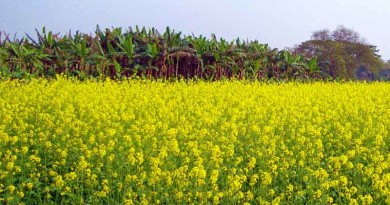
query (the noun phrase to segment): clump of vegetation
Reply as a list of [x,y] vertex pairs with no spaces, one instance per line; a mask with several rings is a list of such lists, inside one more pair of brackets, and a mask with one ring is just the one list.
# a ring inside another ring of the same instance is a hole
[[164,33],[160,34],[156,29],[135,28],[124,31],[120,28],[106,29],[102,31],[98,26],[94,35],[88,35],[77,32],[73,35],[69,33],[63,36],[50,32],[46,32],[44,27],[40,33],[37,29],[37,39],[28,35],[21,39],[10,40],[9,36],[3,33],[3,40],[0,32],[0,78],[53,77],[57,74],[64,74],[68,76],[76,76],[81,79],[100,76],[114,78],[120,78],[132,76],[151,78],[191,78],[211,80],[217,80],[225,78],[254,79],[269,79],[286,80],[295,79],[326,78],[327,75],[318,69],[316,58],[309,58],[297,54],[293,54],[286,50],[279,51],[257,41],[244,41],[238,38],[230,42],[222,38],[218,38],[213,34],[210,39],[203,36],[185,36],[167,27]]
[[378,54],[378,50],[375,46],[370,44],[355,31],[349,28],[340,25],[336,30],[332,31],[325,29],[313,32],[311,40],[302,43],[293,49],[294,53],[301,54],[309,58],[312,57],[317,57],[318,61],[318,65],[321,71],[328,74],[333,78],[345,79],[378,80],[385,77],[385,74],[381,72],[385,68],[385,64]]

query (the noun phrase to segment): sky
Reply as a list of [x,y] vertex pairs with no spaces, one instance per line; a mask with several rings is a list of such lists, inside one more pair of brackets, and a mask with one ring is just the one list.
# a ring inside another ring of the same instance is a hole
[[292,47],[310,39],[312,32],[318,30],[327,28],[333,31],[338,26],[343,25],[356,31],[371,44],[377,46],[384,60],[390,60],[390,0],[239,0],[91,0],[0,0],[1,9],[0,16],[0,30],[11,34],[18,33],[18,37],[27,33],[35,36],[35,28],[40,29],[44,26],[55,33],[65,34],[70,30],[74,31],[79,30],[86,33],[94,33],[97,24],[102,28],[120,27],[125,28],[136,25],[156,28],[162,32],[168,26],[187,35],[191,34],[209,36],[213,33],[218,37],[222,37],[229,40],[239,37],[242,39],[257,40],[262,43],[267,43],[273,48],[282,49]]

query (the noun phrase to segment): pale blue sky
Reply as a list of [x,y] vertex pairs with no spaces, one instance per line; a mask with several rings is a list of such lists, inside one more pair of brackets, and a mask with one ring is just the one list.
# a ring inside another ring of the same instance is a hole
[[89,33],[94,31],[98,23],[101,28],[116,26],[126,27],[137,25],[149,27],[153,26],[162,31],[168,26],[186,34],[202,34],[208,36],[212,33],[230,40],[236,37],[252,40],[256,39],[263,43],[267,43],[272,47],[282,49],[286,47],[291,47],[310,38],[312,31],[327,28],[332,30],[341,25],[351,28],[358,32],[372,44],[378,46],[383,59],[390,60],[390,0],[240,0],[148,0],[63,0],[0,0],[1,9],[0,16],[0,29],[9,33],[30,34],[35,34],[34,29],[45,26],[50,30],[64,34],[70,29]]

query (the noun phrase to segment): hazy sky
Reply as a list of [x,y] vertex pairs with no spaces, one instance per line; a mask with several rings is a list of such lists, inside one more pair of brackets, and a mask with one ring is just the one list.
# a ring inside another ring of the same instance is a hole
[[256,39],[263,43],[267,43],[274,48],[280,48],[291,47],[309,39],[313,31],[325,28],[334,29],[339,25],[343,25],[356,31],[370,43],[378,46],[383,59],[390,60],[390,0],[240,0],[132,0],[112,0],[108,1],[96,0],[0,0],[1,9],[0,16],[0,29],[8,33],[35,34],[34,29],[44,26],[50,30],[64,34],[71,29],[89,33],[94,31],[98,23],[101,28],[116,26],[126,27],[137,25],[151,27],[155,27],[162,32],[168,26],[185,34],[205,35],[209,37],[211,33],[215,33],[218,37],[223,37],[230,40],[236,37],[252,40]]

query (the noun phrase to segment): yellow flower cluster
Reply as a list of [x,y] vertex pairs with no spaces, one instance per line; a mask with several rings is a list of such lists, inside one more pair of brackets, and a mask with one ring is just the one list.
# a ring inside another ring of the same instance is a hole
[[0,83],[0,204],[188,204],[377,204],[390,204],[390,83],[292,83],[272,84],[238,81],[204,82],[163,82],[136,80],[117,82],[106,80],[102,82],[87,81],[81,82],[60,77],[51,81],[36,79],[29,82],[9,81]]

